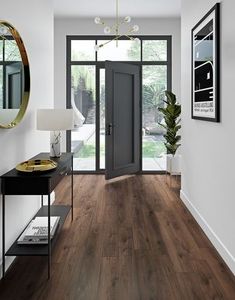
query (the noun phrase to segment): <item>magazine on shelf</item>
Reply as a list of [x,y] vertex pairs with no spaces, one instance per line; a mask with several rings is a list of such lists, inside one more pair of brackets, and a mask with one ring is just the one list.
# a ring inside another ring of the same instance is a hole
[[[32,220],[24,231],[21,235],[17,241],[18,244],[47,244],[48,242],[48,236],[47,238],[48,230],[48,217],[36,217],[36,218]],[[50,224],[50,238],[52,239],[54,236],[56,230],[59,223],[60,217],[58,216],[53,216],[49,219],[51,219]]]

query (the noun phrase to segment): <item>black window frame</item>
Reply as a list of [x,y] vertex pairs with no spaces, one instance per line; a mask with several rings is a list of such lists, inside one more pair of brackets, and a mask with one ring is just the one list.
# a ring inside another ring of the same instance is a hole
[[[105,170],[103,169],[99,169],[100,161],[100,149],[99,138],[100,120],[99,103],[100,101],[98,89],[98,82],[99,76],[98,72],[100,68],[104,68],[105,61],[99,61],[98,58],[97,51],[95,54],[95,61],[77,61],[71,60],[71,44],[72,40],[95,40],[95,46],[98,40],[111,40],[116,36],[112,35],[67,35],[66,38],[66,108],[71,108],[71,65],[94,65],[96,68],[96,159],[96,170],[75,170],[74,173],[77,174],[104,174]],[[163,65],[167,66],[167,90],[172,90],[172,35],[134,35],[131,37],[140,39],[140,61],[117,61],[120,62],[134,64],[141,66],[141,75],[142,73],[142,66],[155,65]],[[167,40],[167,60],[165,61],[161,60],[159,61],[143,61],[143,40]],[[142,170],[142,133],[140,139],[141,140],[140,147],[140,161],[141,169],[140,174],[161,174],[167,171],[151,170]],[[71,131],[67,131],[66,136],[66,151],[71,153]],[[141,107],[141,116],[140,120],[142,129],[142,82],[141,83],[141,99],[140,103]],[[118,40],[129,40],[128,37],[123,36]]]

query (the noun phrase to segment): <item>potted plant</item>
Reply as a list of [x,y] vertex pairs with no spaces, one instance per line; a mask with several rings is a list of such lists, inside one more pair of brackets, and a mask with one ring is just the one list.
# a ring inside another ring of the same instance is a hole
[[166,129],[166,133],[164,135],[165,140],[165,144],[167,151],[167,171],[171,173],[180,173],[180,157],[178,154],[176,157],[176,152],[180,145],[179,142],[181,137],[178,133],[181,127],[180,123],[181,105],[177,103],[175,94],[169,91],[165,91],[166,99],[165,104],[166,102],[166,107],[159,107],[158,110],[163,114],[164,118],[165,124],[159,123],[159,124]]

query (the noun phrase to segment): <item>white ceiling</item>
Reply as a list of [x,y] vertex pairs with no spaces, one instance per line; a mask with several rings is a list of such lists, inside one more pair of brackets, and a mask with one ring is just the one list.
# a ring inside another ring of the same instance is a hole
[[[54,12],[56,17],[93,17],[97,16],[106,17],[115,17],[115,0],[54,0]],[[173,17],[180,16],[181,0],[119,0],[119,10],[121,16],[125,16],[129,15],[132,17]]]

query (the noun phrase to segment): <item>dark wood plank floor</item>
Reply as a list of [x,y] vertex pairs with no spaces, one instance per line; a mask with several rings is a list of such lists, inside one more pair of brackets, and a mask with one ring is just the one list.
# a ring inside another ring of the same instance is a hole
[[[136,300],[140,299],[151,300],[231,299],[235,300],[235,282],[234,278],[179,198],[179,183],[173,181],[171,189],[166,183],[164,175],[131,176],[107,182],[102,175],[75,176],[75,217],[73,222],[68,218],[58,240],[52,259],[52,273],[51,280],[47,281],[47,258],[35,257],[29,257],[17,258],[7,274],[5,280],[0,282],[0,300],[25,300],[29,299],[52,300],[72,299],[77,300]],[[66,198],[69,193],[69,178],[66,178],[56,190],[57,202],[66,203]]]

